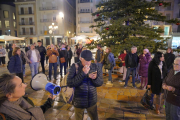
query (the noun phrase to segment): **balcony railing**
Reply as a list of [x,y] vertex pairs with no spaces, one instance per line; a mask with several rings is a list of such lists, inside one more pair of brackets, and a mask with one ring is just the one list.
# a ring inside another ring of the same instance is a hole
[[92,33],[92,31],[80,31],[80,33]]
[[19,25],[34,25],[34,22],[19,22]]
[[55,8],[55,6],[53,7],[42,7],[38,8],[42,11],[49,10],[58,10],[58,9],[57,5]]
[[93,23],[93,21],[79,21],[79,25],[81,23]]
[[26,12],[22,13],[24,12],[19,12],[19,15],[23,15],[34,14],[33,12],[27,12],[29,11]]
[[40,19],[40,22],[57,22],[57,20],[49,19]]
[[86,10],[82,11],[77,12],[79,13],[93,13],[91,9],[91,11],[89,10],[84,11]]
[[19,35],[35,35],[35,32],[20,32]]
[[92,3],[92,0],[78,0],[78,3]]
[[42,32],[41,30],[41,34],[46,35],[53,35],[54,34],[55,35],[59,34],[59,31],[57,30],[55,30],[51,33],[53,34],[50,34],[48,29],[46,32],[44,29]]
[[33,1],[37,1],[35,0],[15,0],[15,2],[26,2]]

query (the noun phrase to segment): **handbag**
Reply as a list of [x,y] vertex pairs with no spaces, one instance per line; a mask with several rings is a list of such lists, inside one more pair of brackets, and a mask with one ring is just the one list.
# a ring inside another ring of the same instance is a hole
[[66,61],[64,57],[62,57],[61,59],[60,57],[60,62],[63,63],[67,62]]
[[117,65],[120,67],[122,67],[123,63],[121,62]]
[[147,89],[144,95],[141,100],[141,103],[145,108],[153,110],[154,109],[153,102],[151,100],[151,95],[148,95],[149,89]]

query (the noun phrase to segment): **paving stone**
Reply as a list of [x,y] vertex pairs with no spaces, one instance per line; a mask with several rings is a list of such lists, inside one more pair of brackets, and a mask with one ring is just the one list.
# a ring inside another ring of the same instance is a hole
[[128,101],[129,99],[129,97],[125,95],[118,95],[117,100],[122,101]]
[[117,100],[117,94],[107,93],[106,92],[105,98],[108,99],[113,99]]

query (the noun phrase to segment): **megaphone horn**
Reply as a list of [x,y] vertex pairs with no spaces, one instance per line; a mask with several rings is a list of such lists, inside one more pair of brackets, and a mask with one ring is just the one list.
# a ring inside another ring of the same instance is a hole
[[[47,78],[47,76],[45,74],[41,73],[37,74],[33,77],[33,78],[30,83],[32,89],[36,91],[41,90],[45,90],[52,94],[52,95],[56,95],[60,93],[61,89],[61,87],[57,85],[48,81]],[[67,86],[62,86],[62,87],[66,87]]]

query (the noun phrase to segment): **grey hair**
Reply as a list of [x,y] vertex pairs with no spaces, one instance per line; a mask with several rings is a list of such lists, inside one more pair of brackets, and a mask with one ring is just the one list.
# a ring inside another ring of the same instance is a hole
[[131,49],[131,50],[136,49],[138,48],[135,46],[134,45]]

